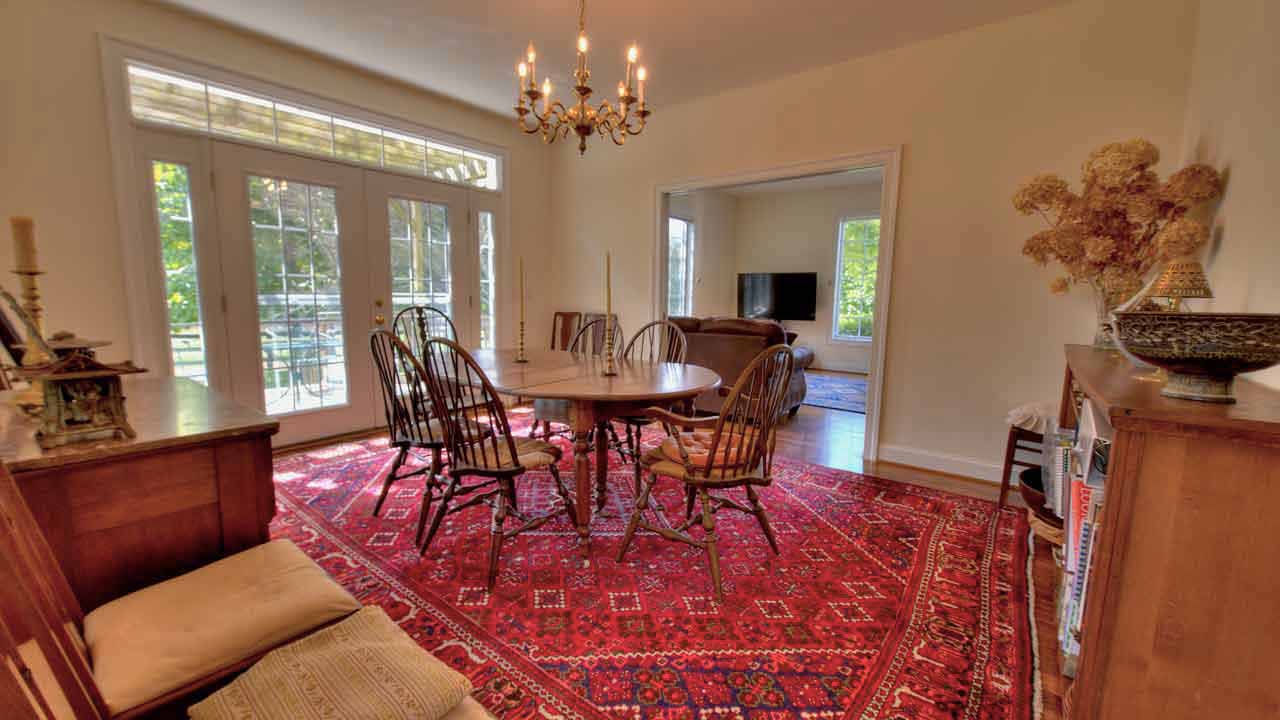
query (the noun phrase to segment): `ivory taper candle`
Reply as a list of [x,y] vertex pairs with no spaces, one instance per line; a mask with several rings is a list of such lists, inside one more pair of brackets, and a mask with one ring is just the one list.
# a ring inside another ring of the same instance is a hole
[[10,217],[13,238],[15,270],[33,272],[38,270],[37,256],[35,243],[33,221],[31,217]]
[[605,276],[606,314],[606,332],[612,331],[611,324],[612,320],[611,291],[611,254],[606,251]]
[[525,296],[525,273],[523,257],[519,257],[519,284],[520,302],[519,306],[520,312],[520,322],[524,323],[526,319]]

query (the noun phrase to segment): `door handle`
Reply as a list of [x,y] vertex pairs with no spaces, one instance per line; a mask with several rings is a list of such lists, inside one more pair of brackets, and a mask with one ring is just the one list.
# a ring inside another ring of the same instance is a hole
[[386,320],[385,316],[381,314],[374,315],[374,321],[376,325],[380,326],[384,324]]

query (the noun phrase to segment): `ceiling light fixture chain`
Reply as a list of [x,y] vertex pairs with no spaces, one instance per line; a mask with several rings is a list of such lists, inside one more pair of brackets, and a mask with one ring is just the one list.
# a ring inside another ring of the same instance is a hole
[[[518,89],[516,110],[518,126],[527,134],[540,133],[544,142],[549,144],[566,137],[572,132],[578,136],[579,155],[585,154],[588,137],[594,134],[609,138],[617,145],[625,144],[627,136],[641,134],[651,113],[645,102],[647,69],[637,65],[638,49],[634,44],[626,52],[625,79],[617,84],[617,106],[606,99],[597,106],[590,105],[589,100],[593,91],[589,84],[591,74],[587,62],[588,43],[585,28],[585,0],[579,0],[577,60],[573,74],[575,102],[567,108],[559,101],[552,102],[552,86],[548,76],[539,89],[536,80],[536,51],[532,42],[528,46],[525,60],[517,65]],[[537,107],[541,99],[541,112]]]

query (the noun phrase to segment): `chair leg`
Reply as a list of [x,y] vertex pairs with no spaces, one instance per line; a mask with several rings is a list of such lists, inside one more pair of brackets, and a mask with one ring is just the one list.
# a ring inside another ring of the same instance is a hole
[[753,513],[758,521],[772,549],[775,554],[780,554],[778,544],[764,507],[760,501],[757,491],[752,485],[746,485],[746,491]]
[[[628,460],[623,444],[620,440],[616,433],[616,429],[612,422],[607,422],[606,426],[609,438],[609,444],[614,448],[618,455],[621,463],[625,464]],[[628,425],[628,431],[630,426]]]
[[631,517],[626,528],[622,542],[617,557],[617,562],[622,562],[637,529],[643,513],[647,508],[651,492],[657,480],[657,475],[653,474],[643,485],[638,497]]
[[399,451],[385,479],[372,514],[376,517],[379,513],[391,486],[396,480],[396,474],[404,462],[408,454],[408,446],[401,446]]
[[626,428],[628,450],[631,454],[634,472],[634,481],[635,493],[638,497],[641,489],[642,475],[642,468],[639,454],[641,429],[627,423]]
[[[595,429],[595,460],[597,467],[592,469],[596,474],[596,512],[602,512],[607,502],[608,468],[608,452],[609,448],[608,433],[612,431],[612,423],[599,423]],[[599,465],[604,467],[603,474],[600,470]]]
[[724,596],[717,543],[718,539],[715,529],[714,513],[709,491],[701,487],[698,491],[701,502],[703,527],[706,533],[705,540],[712,579],[716,594],[717,600],[723,602]]
[[491,523],[490,535],[491,533],[487,577],[487,589],[492,590],[496,583],[500,553],[503,539],[503,526],[507,512],[507,504],[510,496],[514,494],[514,484],[510,478],[504,478],[500,481],[500,491],[496,496]]
[[459,482],[458,478],[454,477],[450,477],[449,481],[425,538],[420,547],[420,555],[425,555],[426,552],[438,530],[444,517],[447,513],[449,505],[457,489]]
[[696,496],[696,492],[695,488],[691,486],[686,486],[686,520],[692,516],[695,504]]
[[553,478],[558,493],[564,504],[564,509],[568,518],[571,527],[576,527],[577,522],[576,507],[560,475],[558,467],[554,463],[547,467]]
[[441,449],[437,447],[432,449],[432,462],[430,471],[424,484],[423,497],[415,535],[415,545],[421,545],[427,519],[429,515],[434,491],[438,484],[438,477],[442,468]]
[[1003,467],[1000,492],[997,504],[997,511],[1004,507],[1011,483],[1012,464],[1016,453],[1017,427],[1010,427],[1007,443]]

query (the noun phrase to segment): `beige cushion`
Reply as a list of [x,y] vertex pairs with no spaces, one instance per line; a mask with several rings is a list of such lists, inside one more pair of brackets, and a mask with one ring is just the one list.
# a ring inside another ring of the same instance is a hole
[[468,679],[421,648],[392,622],[379,607],[367,607],[342,621],[269,653],[235,681],[189,709],[191,720],[364,720],[441,720],[466,698],[472,687]]
[[498,437],[496,441],[497,454],[494,453],[494,441],[485,441],[482,448],[483,454],[478,450],[474,459],[483,463],[482,468],[493,470],[515,467],[517,464],[527,469],[534,469],[551,465],[557,462],[561,456],[561,450],[554,445],[545,441],[528,438],[514,438],[517,457],[513,460],[510,455],[510,448],[504,437]]
[[757,478],[761,476],[761,468],[757,467],[754,472],[746,472],[736,469],[717,469],[712,471],[709,477],[703,475],[705,465],[695,466],[695,474],[688,473],[684,465],[671,459],[660,445],[648,451],[641,458],[641,464],[645,470],[662,476],[697,482],[701,480],[710,480],[718,482],[731,481],[738,478]]
[[95,680],[113,714],[132,708],[233,664],[270,649],[359,609],[361,604],[288,540],[277,540],[244,551],[181,576],[119,598],[89,613],[84,620],[84,637],[89,650]]

